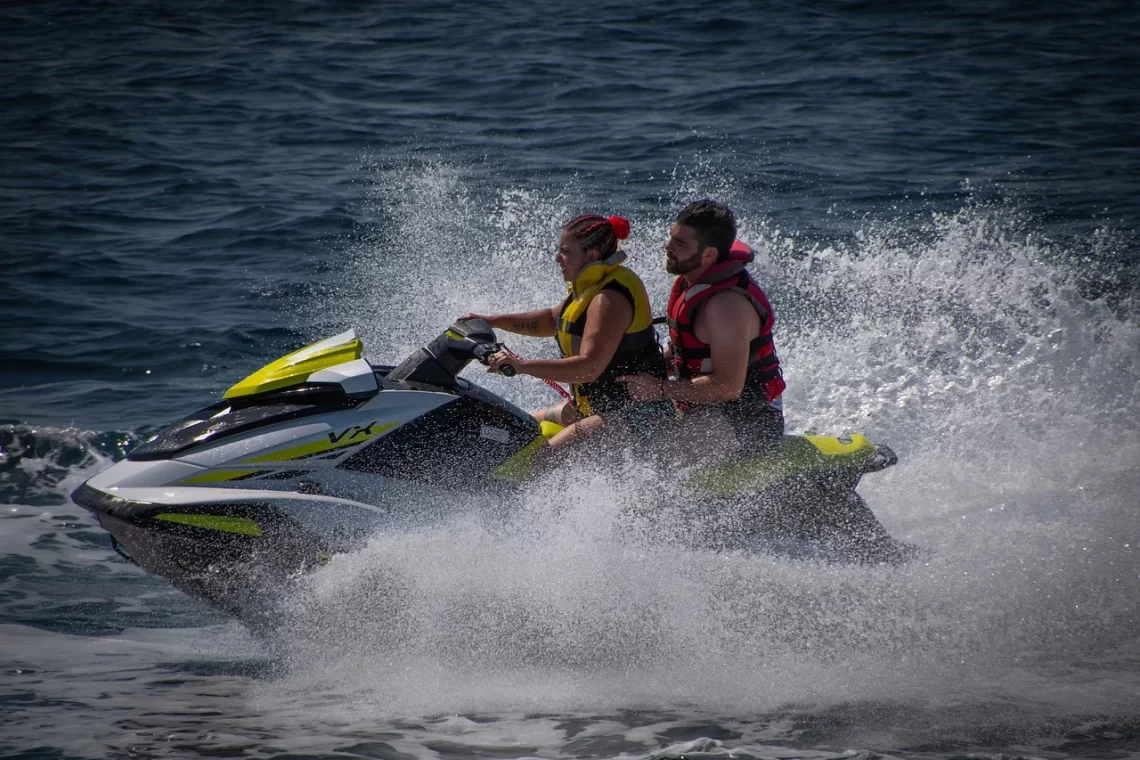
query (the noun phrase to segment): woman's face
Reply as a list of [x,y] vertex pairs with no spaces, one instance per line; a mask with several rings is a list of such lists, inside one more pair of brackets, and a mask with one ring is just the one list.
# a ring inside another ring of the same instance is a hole
[[580,244],[568,230],[561,233],[559,249],[555,258],[561,270],[563,278],[568,282],[572,282],[584,267],[590,263],[599,260],[600,254],[598,249],[583,250]]

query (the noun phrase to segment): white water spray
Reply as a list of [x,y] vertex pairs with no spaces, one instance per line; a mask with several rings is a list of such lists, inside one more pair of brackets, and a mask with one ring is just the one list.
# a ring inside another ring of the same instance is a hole
[[[1057,677],[1050,663],[1095,657],[1110,663],[1135,656],[1138,512],[1140,432],[1135,418],[1140,331],[1135,320],[1083,297],[1054,249],[1023,234],[1012,209],[970,207],[920,223],[905,220],[865,225],[851,242],[803,245],[736,202],[746,234],[762,253],[755,269],[782,317],[776,340],[786,371],[789,428],[830,433],[862,431],[898,450],[900,465],[865,479],[859,489],[892,533],[930,549],[928,560],[898,569],[825,566],[737,553],[719,554],[644,542],[627,510],[654,483],[640,471],[562,473],[525,497],[508,526],[473,515],[414,533],[381,535],[362,553],[339,558],[316,576],[295,636],[286,643],[298,685],[348,685],[362,701],[397,711],[695,704],[757,710],[802,701],[1001,700],[1028,692],[1063,711],[1067,701],[1106,711],[1138,708],[1134,682],[1067,683],[1044,699],[1039,684]],[[437,167],[381,179],[388,240],[416,241],[416,250],[399,256],[366,242],[357,253],[356,283],[383,305],[366,329],[371,351],[395,359],[425,342],[460,313],[552,306],[564,292],[549,261],[559,225],[579,207],[566,193],[504,192],[489,211],[479,207],[454,168]],[[668,227],[666,215],[632,219],[631,261],[661,305],[668,279],[657,270],[659,243],[637,235]],[[473,377],[527,406],[550,402],[542,386],[480,375]],[[517,340],[520,353],[540,353],[538,341]]]

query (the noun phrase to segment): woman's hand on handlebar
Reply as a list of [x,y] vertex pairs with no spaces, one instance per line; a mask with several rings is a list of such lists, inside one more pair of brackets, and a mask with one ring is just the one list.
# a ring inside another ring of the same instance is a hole
[[513,376],[519,373],[525,361],[517,357],[510,356],[505,352],[499,352],[489,355],[487,363],[489,373],[498,373],[507,376]]

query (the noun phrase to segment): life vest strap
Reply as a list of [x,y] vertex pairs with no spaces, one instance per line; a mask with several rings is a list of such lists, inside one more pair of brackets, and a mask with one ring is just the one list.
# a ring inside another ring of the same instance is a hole
[[[614,359],[617,360],[659,345],[658,337],[655,331],[651,327],[632,333],[627,333],[623,335],[615,351]],[[572,333],[575,353],[571,355],[576,355],[580,349],[581,335],[577,333]]]
[[771,333],[759,336],[755,338],[750,342],[749,347],[750,351],[753,355],[757,355],[760,350],[772,344],[773,340]]
[[643,349],[658,344],[657,333],[650,327],[636,332],[624,334],[617,348],[617,354],[624,354],[635,351],[639,351]]
[[773,363],[760,369],[755,376],[755,381],[761,383],[767,383],[778,378],[782,378],[782,370],[778,363]]
[[[711,357],[711,346],[705,346],[698,348],[688,348],[673,346],[673,355],[680,360],[702,360]],[[753,338],[749,344],[750,364],[763,360],[768,357],[759,356],[759,351],[765,347],[770,345],[774,342],[771,333]]]
[[574,322],[559,318],[557,326],[557,330],[574,336],[581,337],[584,333],[584,329],[585,319]]
[[686,299],[706,288],[740,274],[745,270],[746,262],[741,260],[725,262],[719,265],[715,265],[703,275],[698,284],[688,289],[690,293],[686,295]]

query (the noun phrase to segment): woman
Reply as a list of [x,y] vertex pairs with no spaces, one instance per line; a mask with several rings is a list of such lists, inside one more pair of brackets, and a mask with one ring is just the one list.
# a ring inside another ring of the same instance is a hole
[[665,378],[665,366],[652,322],[648,297],[642,281],[622,263],[626,257],[617,242],[629,236],[629,222],[620,216],[583,215],[567,223],[563,228],[556,260],[569,287],[569,294],[560,306],[529,312],[494,315],[468,314],[464,318],[481,318],[495,328],[524,335],[556,338],[564,358],[553,360],[529,360],[498,353],[490,358],[489,371],[496,372],[509,365],[518,373],[572,385],[573,400],[533,413],[537,420],[549,420],[567,427],[548,442],[553,448],[600,426],[602,417],[630,408],[631,402],[627,387],[615,379],[620,375],[643,373]]

